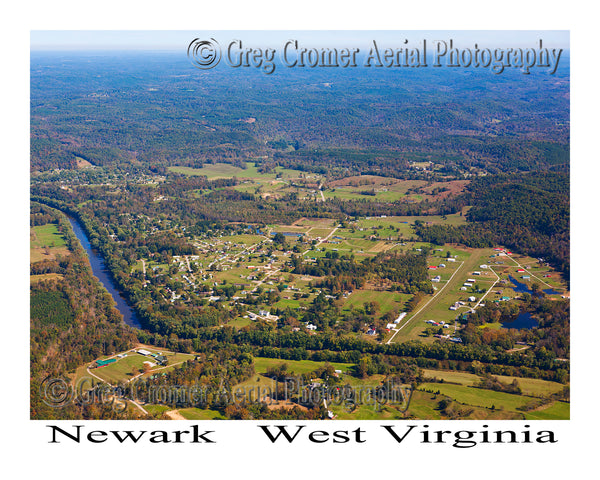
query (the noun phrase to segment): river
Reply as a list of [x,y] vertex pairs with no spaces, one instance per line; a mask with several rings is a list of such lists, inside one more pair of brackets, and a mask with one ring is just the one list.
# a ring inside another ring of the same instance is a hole
[[117,310],[123,315],[124,322],[128,325],[135,328],[142,328],[139,319],[136,313],[117,289],[103,260],[97,251],[92,248],[85,232],[77,219],[69,215],[66,215],[76,236],[87,254],[94,274],[110,294],[115,302]]

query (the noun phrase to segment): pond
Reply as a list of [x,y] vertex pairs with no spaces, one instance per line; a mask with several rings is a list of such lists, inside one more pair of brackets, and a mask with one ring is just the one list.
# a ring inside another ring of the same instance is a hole
[[502,323],[502,328],[525,329],[530,329],[538,326],[538,322],[532,317],[530,313],[524,312],[518,315],[516,319],[510,322],[506,322]]
[[[528,293],[532,294],[533,290],[525,283],[518,282],[515,278],[509,275],[509,279],[514,286],[513,289],[515,292],[522,293]],[[542,290],[544,294],[551,295],[557,295],[563,293],[554,289],[546,289]]]

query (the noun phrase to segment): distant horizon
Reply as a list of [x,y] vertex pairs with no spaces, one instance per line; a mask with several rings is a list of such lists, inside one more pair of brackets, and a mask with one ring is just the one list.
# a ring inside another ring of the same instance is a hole
[[252,30],[177,31],[123,30],[31,30],[30,35],[30,52],[49,51],[177,51],[186,47],[195,38],[214,37],[219,41],[225,42],[240,38],[252,47],[278,46],[291,38],[297,38],[309,47],[346,46],[350,47],[364,45],[374,39],[391,47],[401,47],[405,38],[410,44],[425,38],[430,41],[453,39],[464,46],[471,46],[476,43],[482,47],[492,48],[499,47],[532,47],[542,38],[546,47],[570,50],[570,32],[566,30],[402,30],[395,31],[385,30],[275,30],[268,31]]

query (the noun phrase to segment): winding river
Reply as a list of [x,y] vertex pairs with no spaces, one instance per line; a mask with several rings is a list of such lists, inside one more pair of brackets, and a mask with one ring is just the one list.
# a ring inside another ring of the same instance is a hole
[[69,215],[66,215],[69,221],[75,234],[88,256],[94,276],[98,279],[110,294],[115,302],[117,310],[121,313],[126,324],[135,328],[142,328],[139,319],[136,313],[119,292],[115,285],[105,264],[99,253],[92,248],[85,232],[77,219]]

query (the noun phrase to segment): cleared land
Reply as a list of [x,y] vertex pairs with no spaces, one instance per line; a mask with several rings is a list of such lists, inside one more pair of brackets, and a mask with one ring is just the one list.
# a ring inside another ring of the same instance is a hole
[[119,358],[116,356],[106,358],[116,358],[117,361],[106,366],[99,368],[88,369],[90,373],[111,384],[130,381],[134,377],[144,372],[144,362],[150,362],[155,364],[145,372],[149,375],[158,371],[163,372],[171,368],[175,365],[194,358],[194,355],[188,354],[169,352],[163,349],[158,349],[150,347],[143,347],[143,349],[148,351],[166,356],[168,360],[167,366],[163,367],[156,365],[156,361],[152,357],[136,353],[133,349],[124,353],[125,357]]
[[53,260],[60,256],[64,256],[69,255],[69,251],[66,245],[64,237],[58,230],[58,224],[50,223],[44,225],[31,227],[30,232],[30,262],[34,263],[45,260]]

